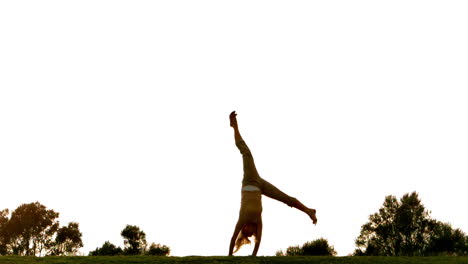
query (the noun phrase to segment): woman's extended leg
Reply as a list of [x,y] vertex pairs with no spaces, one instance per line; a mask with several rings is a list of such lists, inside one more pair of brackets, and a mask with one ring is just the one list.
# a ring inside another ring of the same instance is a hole
[[261,178],[260,180],[261,182],[261,187],[262,193],[266,196],[284,203],[291,207],[293,207],[304,212],[305,213],[311,218],[314,224],[318,223],[317,222],[316,214],[316,210],[307,207],[303,204],[297,199],[286,194],[273,185],[267,181]]
[[260,178],[257,171],[252,154],[245,142],[242,138],[239,131],[235,112],[230,113],[230,124],[232,128],[233,126],[234,131],[235,143],[242,155],[243,161],[243,167],[244,175],[243,179],[242,186],[251,185],[256,186],[260,188]]

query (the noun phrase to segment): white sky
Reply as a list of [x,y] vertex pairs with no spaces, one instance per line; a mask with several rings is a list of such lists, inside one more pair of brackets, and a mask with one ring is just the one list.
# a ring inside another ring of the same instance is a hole
[[[128,224],[138,225],[147,235],[147,240],[169,245],[173,255],[226,255],[239,208],[242,173],[241,157],[234,144],[227,114],[237,109],[241,132],[252,150],[261,176],[318,211],[319,224],[315,227],[304,213],[264,197],[264,230],[259,255],[273,255],[279,249],[322,237],[327,238],[341,256],[351,253],[362,224],[381,206],[385,196],[417,191],[433,217],[468,231],[468,218],[465,180],[468,174],[468,48],[468,1],[122,1],[108,1],[1,1],[0,9],[0,208],[14,209],[22,203],[38,201],[59,212],[62,224],[79,221],[85,246],[81,251],[86,254],[108,240],[118,245],[124,244],[119,232]],[[253,247],[246,247],[239,254],[250,254]]]

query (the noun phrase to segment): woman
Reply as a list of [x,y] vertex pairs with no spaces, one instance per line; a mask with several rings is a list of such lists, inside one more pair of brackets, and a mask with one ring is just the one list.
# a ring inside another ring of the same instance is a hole
[[252,154],[242,138],[239,131],[235,111],[230,114],[230,124],[234,130],[235,142],[242,155],[243,161],[243,166],[244,174],[242,184],[242,191],[241,206],[238,220],[230,243],[229,256],[238,251],[242,245],[251,243],[248,237],[255,236],[255,245],[252,255],[256,256],[260,244],[262,232],[262,220],[261,216],[262,210],[261,196],[262,194],[273,199],[277,200],[302,211],[308,215],[312,220],[315,225],[317,221],[316,214],[316,210],[306,207],[297,199],[289,196],[281,191],[271,184],[260,177],[255,166]]

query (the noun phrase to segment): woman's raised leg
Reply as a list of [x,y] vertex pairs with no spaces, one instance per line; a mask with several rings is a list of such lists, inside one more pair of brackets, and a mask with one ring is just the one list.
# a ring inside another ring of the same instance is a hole
[[261,182],[261,188],[262,194],[266,196],[284,203],[291,207],[293,207],[307,214],[312,220],[315,225],[317,222],[316,214],[316,210],[311,208],[308,208],[297,199],[286,194],[273,185],[267,181],[261,178],[260,180]]
[[239,130],[236,117],[237,114],[233,111],[230,115],[230,124],[232,128],[233,126],[234,131],[235,143],[239,150],[242,156],[243,162],[243,167],[244,175],[242,185],[244,186],[248,185],[252,185],[260,187],[260,178],[257,171],[252,154],[250,150],[245,142],[241,136]]

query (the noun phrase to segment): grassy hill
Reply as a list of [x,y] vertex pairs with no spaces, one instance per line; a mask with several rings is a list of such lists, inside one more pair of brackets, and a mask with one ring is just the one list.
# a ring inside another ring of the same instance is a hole
[[159,264],[206,263],[226,264],[235,263],[247,264],[254,263],[262,264],[277,263],[297,264],[300,263],[323,264],[344,264],[348,263],[353,264],[389,264],[418,263],[431,264],[442,263],[459,264],[468,263],[468,257],[203,257],[199,256],[189,257],[160,257],[138,256],[92,257],[43,257],[45,258],[31,257],[5,256],[7,257],[0,257],[0,264],[70,264],[126,264],[130,263],[135,264]]

